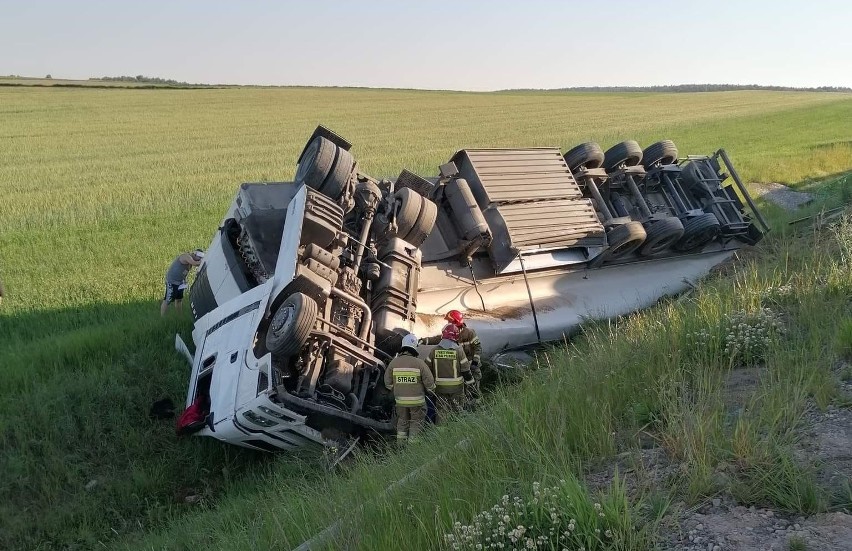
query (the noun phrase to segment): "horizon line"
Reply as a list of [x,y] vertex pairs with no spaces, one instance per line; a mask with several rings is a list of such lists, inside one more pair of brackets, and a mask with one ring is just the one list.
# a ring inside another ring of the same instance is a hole
[[[0,79],[52,81],[77,83],[100,82],[116,83],[113,87],[122,87],[121,83],[147,85],[176,88],[184,87],[207,88],[242,87],[251,88],[298,88],[384,90],[438,92],[477,93],[582,91],[599,92],[663,91],[688,92],[734,91],[741,90],[838,92],[852,92],[852,87],[832,85],[808,86],[794,86],[774,84],[689,83],[641,85],[572,86],[552,88],[541,88],[527,87],[480,90],[444,88],[429,88],[382,86],[299,84],[252,84],[230,83],[193,83],[171,79],[141,75],[135,77],[124,75],[81,78],[54,77],[49,73],[44,76],[0,75]],[[692,89],[686,88],[710,88],[710,90]]]

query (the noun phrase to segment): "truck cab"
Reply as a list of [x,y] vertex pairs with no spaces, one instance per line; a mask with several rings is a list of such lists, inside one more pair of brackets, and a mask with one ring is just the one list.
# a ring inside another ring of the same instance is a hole
[[324,442],[343,425],[347,432],[360,430],[391,431],[392,399],[380,382],[388,355],[376,347],[371,325],[371,311],[364,302],[354,269],[349,265],[354,258],[350,240],[343,228],[343,209],[332,200],[302,183],[242,184],[210,245],[189,294],[195,325],[192,336],[196,349],[186,404],[204,403],[207,423],[200,433],[244,446],[262,449],[283,449]]

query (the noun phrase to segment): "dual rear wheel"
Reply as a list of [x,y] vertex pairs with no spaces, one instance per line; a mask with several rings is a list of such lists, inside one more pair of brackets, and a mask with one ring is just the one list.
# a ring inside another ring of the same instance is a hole
[[392,208],[396,223],[396,236],[418,248],[425,241],[434,226],[437,216],[437,204],[407,187],[396,190],[393,197]]
[[336,201],[342,196],[350,182],[354,167],[354,160],[350,152],[341,148],[326,138],[317,135],[307,147],[297,168],[295,179],[296,183],[304,184],[326,195]]

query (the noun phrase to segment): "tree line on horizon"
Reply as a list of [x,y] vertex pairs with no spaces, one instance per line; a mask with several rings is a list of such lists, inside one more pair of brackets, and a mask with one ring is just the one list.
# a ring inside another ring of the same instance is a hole
[[540,89],[528,88],[508,89],[503,91],[527,91],[531,90],[550,91],[578,91],[601,92],[705,92],[728,91],[758,90],[779,91],[804,91],[827,92],[852,92],[852,88],[848,87],[829,86],[811,87],[801,87],[749,84],[745,85],[733,84],[680,84],[676,85],[630,86],[613,86],[571,87]]
[[[583,86],[552,88],[512,88],[499,90],[499,92],[535,91],[554,92],[568,91],[585,92],[667,92],[671,93],[688,92],[746,91],[751,90],[776,91],[827,92],[852,92],[852,87],[836,86],[802,87],[771,85],[745,84],[678,84],[674,85],[628,86]],[[130,76],[129,75],[115,76],[89,77],[88,81],[124,82],[183,87],[215,87],[220,85],[201,83],[190,83],[173,79],[168,79],[143,75]],[[7,75],[6,78],[19,78],[23,79],[34,78],[17,75]],[[347,88],[350,86],[326,86],[332,88]],[[285,85],[279,87],[304,87],[295,85]],[[49,73],[43,78],[52,79]],[[247,87],[252,87],[257,85],[243,85]]]
[[182,81],[178,81],[173,79],[166,79],[158,77],[151,77],[143,75],[138,75],[136,76],[116,76],[90,77],[89,80],[93,80],[119,82],[132,82],[154,84],[176,86],[207,86],[204,84],[194,84]]

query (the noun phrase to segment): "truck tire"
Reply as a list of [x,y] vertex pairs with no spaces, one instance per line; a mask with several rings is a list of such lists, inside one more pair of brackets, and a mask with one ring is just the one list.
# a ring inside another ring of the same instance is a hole
[[699,197],[707,197],[708,191],[705,187],[699,185],[702,181],[706,182],[711,191],[720,188],[720,177],[713,169],[703,162],[697,161],[693,161],[685,163],[681,172],[681,177],[686,189],[690,190]]
[[674,245],[682,236],[684,232],[684,228],[679,219],[672,217],[667,217],[650,223],[645,226],[647,236],[645,242],[639,250],[639,254],[645,256],[651,255],[662,251]]
[[638,165],[642,159],[642,149],[636,141],[628,140],[613,146],[605,152],[603,166],[609,172],[616,170],[622,164],[629,167]]
[[595,269],[600,267],[604,264],[613,259],[608,255],[608,250],[604,250],[601,254],[597,256],[587,263],[587,269]]
[[408,235],[417,223],[422,206],[423,197],[410,188],[399,188],[394,193],[394,199],[393,206],[397,228],[396,237],[403,239]]
[[418,248],[426,239],[433,229],[437,216],[437,204],[421,196],[421,208],[417,219],[415,223],[408,233],[403,239]]
[[636,221],[632,221],[611,228],[606,234],[609,245],[608,253],[608,258],[613,259],[621,257],[631,253],[637,249],[643,244],[647,237],[647,233],[641,223]]
[[587,142],[576,146],[565,153],[564,156],[565,161],[571,171],[575,172],[582,167],[589,169],[599,168],[604,161],[604,153],[600,146],[594,142]]
[[672,140],[662,140],[649,146],[643,151],[642,158],[643,165],[646,169],[658,164],[663,165],[668,165],[676,163],[678,156],[678,149]]
[[333,167],[337,146],[329,140],[320,136],[316,136],[311,142],[305,151],[301,161],[298,166],[294,180],[299,184],[304,184],[314,189],[319,190],[329,175]]
[[274,355],[289,356],[297,354],[305,344],[317,318],[318,310],[317,303],[311,298],[300,292],[296,292],[285,299],[275,312],[267,331],[265,340],[267,349]]
[[351,153],[335,145],[336,155],[333,167],[326,178],[320,189],[321,192],[334,200],[338,200],[345,191],[350,179],[354,165],[353,158]]
[[683,223],[684,229],[683,235],[673,247],[676,251],[685,252],[690,251],[702,247],[715,239],[721,231],[721,226],[716,216],[711,213],[705,213],[689,219]]

